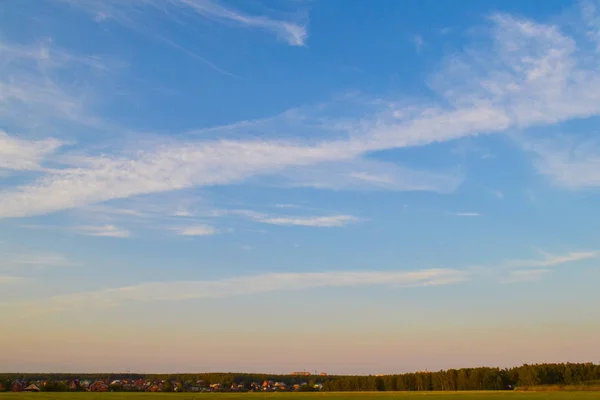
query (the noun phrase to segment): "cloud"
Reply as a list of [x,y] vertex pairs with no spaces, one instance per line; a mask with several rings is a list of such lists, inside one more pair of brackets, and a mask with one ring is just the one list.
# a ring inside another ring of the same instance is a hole
[[491,193],[497,197],[499,199],[503,199],[504,197],[504,193],[498,190],[491,190]]
[[15,268],[32,267],[38,267],[42,268],[49,267],[55,267],[72,266],[76,264],[62,254],[54,253],[45,253],[27,252],[22,254],[11,254],[5,255],[3,264],[7,266]]
[[178,235],[185,236],[209,236],[217,234],[218,232],[214,227],[207,225],[196,225],[192,226],[172,228]]
[[350,223],[357,222],[358,218],[348,215],[333,215],[335,216],[313,217],[270,217],[257,220],[267,224],[280,225],[301,226],[324,227],[338,227],[346,225]]
[[216,216],[231,215],[237,215],[245,217],[257,222],[274,225],[295,226],[320,227],[341,227],[351,223],[355,223],[361,220],[355,216],[342,214],[321,216],[287,216],[273,215],[247,210],[219,210],[213,213]]
[[101,22],[111,19],[131,28],[140,28],[139,23],[136,19],[142,14],[151,11],[162,11],[161,15],[165,18],[172,18],[181,22],[180,17],[190,14],[210,20],[237,27],[261,30],[271,33],[291,46],[304,46],[308,37],[306,23],[300,23],[295,21],[275,19],[265,15],[251,15],[230,7],[226,7],[218,1],[210,0],[173,0],[166,2],[158,0],[64,0],[63,1],[80,8],[92,14],[96,21]]
[[521,128],[538,125],[552,124],[576,118],[581,118],[597,115],[600,111],[598,88],[600,88],[600,74],[592,60],[598,59],[598,54],[583,42],[578,47],[577,38],[564,35],[558,26],[538,23],[529,20],[515,18],[505,14],[496,14],[491,17],[493,23],[492,36],[494,40],[491,49],[474,48],[460,56],[450,58],[436,79],[432,80],[433,87],[444,94],[448,100],[457,105],[478,104],[485,103],[495,109],[502,109],[511,120],[513,126]]
[[534,154],[534,165],[539,173],[546,176],[556,185],[570,189],[600,188],[600,145],[595,141],[582,141],[574,143],[575,137],[568,140],[564,138],[556,139],[525,139],[520,141],[524,149]]
[[493,280],[502,283],[508,283],[538,280],[551,273],[554,267],[558,267],[567,264],[574,264],[586,260],[594,259],[600,256],[600,252],[596,251],[574,251],[563,254],[552,254],[537,250],[542,256],[541,258],[521,259],[514,259],[487,265],[481,265],[464,268],[465,271],[468,271],[471,277],[478,277],[484,279]]
[[159,282],[151,282],[95,291],[59,295],[46,299],[39,303],[34,302],[15,304],[10,303],[11,307],[21,306],[31,311],[37,312],[69,310],[75,307],[108,307],[131,302],[181,301],[210,298],[223,298],[283,291],[343,287],[378,286],[393,288],[420,286],[431,286],[455,284],[471,279],[489,277],[490,273],[496,274],[508,268],[508,277],[504,277],[500,282],[510,282],[536,279],[549,272],[549,267],[596,257],[600,254],[596,252],[573,252],[563,255],[546,255],[542,260],[510,260],[499,264],[460,269],[439,269],[376,271],[339,271],[317,272],[272,273],[214,280]]
[[277,208],[300,208],[301,206],[294,204],[289,204],[282,203],[278,204],[275,204],[274,207]]
[[[41,214],[79,207],[99,202],[144,194],[165,192],[198,186],[210,186],[237,183],[254,175],[269,175],[293,166],[300,168],[327,161],[349,161],[364,150],[364,144],[341,140],[310,145],[281,141],[239,141],[221,140],[217,141],[191,142],[160,145],[150,150],[139,150],[135,158],[112,156],[74,156],[64,160],[76,165],[55,171],[34,182],[0,194],[0,217],[18,217]],[[425,188],[427,183],[419,186],[415,188]]]
[[461,217],[477,217],[481,216],[481,214],[477,212],[457,212],[453,213],[453,215]]
[[0,274],[0,285],[5,284],[10,284],[17,283],[23,280],[23,278],[11,276],[1,276]]
[[251,16],[234,9],[225,7],[215,1],[175,0],[181,4],[188,7],[200,15],[209,18],[233,23],[242,27],[253,28],[259,29],[271,32],[284,41],[293,46],[304,46],[308,36],[306,26],[294,22],[277,20],[269,18],[265,16]]
[[[344,190],[389,191],[429,191],[441,193],[451,193],[461,184],[464,178],[462,173],[458,171],[432,172],[431,171],[410,169],[388,162],[384,162],[362,159],[355,159],[351,161],[327,162],[304,168],[293,167],[283,170],[278,176],[284,179],[283,186],[302,187],[309,187],[321,189]],[[273,180],[273,176],[268,178]]]
[[[191,135],[130,150],[117,148],[103,156],[92,155],[80,148],[76,156],[61,155],[62,167],[49,172],[35,181],[7,189],[0,193],[0,217],[20,217],[55,212],[110,200],[195,187],[237,184],[258,177],[285,185],[335,189],[373,188],[390,190],[426,190],[450,193],[463,180],[460,171],[453,174],[414,170],[404,167],[372,160],[380,151],[429,145],[471,136],[504,132],[508,129],[553,124],[600,114],[600,74],[595,66],[598,55],[583,44],[578,46],[578,38],[566,36],[558,27],[496,13],[492,18],[491,45],[480,48],[472,46],[462,53],[450,57],[430,82],[437,96],[424,102],[392,103],[383,100],[344,108],[346,103],[334,103],[330,115],[325,114],[329,108],[321,105],[264,120],[247,122],[211,130],[221,135],[219,139],[200,139]],[[587,153],[574,161],[555,154],[540,165],[541,170],[575,186],[598,185],[596,175],[586,166],[596,166],[596,153]],[[209,2],[204,13],[220,20],[225,19],[242,24],[237,15]],[[569,178],[560,177],[562,165],[570,168]],[[151,2],[140,2],[139,7],[146,7]],[[293,136],[277,137],[278,132]]]
[[596,49],[600,52],[600,18],[598,15],[598,8],[595,1],[591,0],[580,0],[581,10],[583,19],[585,23],[585,27],[588,38],[596,44]]
[[430,286],[456,284],[466,279],[464,272],[448,269],[430,269],[413,271],[351,271],[284,273],[274,273],[217,280],[195,281],[154,282],[90,292],[55,296],[36,305],[29,305],[39,311],[51,309],[58,310],[77,307],[112,306],[129,302],[181,301],[210,298],[223,298],[274,292],[320,288],[375,286],[384,286],[392,288],[415,286]]
[[578,252],[572,252],[562,255],[555,255],[543,252],[542,253],[544,257],[538,260],[512,260],[506,262],[500,265],[505,268],[545,268],[559,265],[567,263],[597,258],[600,254],[598,251],[582,251]]
[[177,211],[171,215],[178,217],[192,217],[195,215],[189,211],[183,210],[179,210],[181,211]]
[[417,53],[421,53],[422,49],[424,45],[424,41],[421,35],[416,35],[412,38],[413,44],[414,42],[415,48]]
[[40,170],[42,161],[48,156],[55,152],[63,143],[56,139],[51,138],[37,141],[33,140],[27,140],[9,136],[8,134],[0,130],[0,169],[17,170]]
[[131,236],[130,232],[112,225],[106,224],[108,225],[96,226],[85,226],[77,227],[76,230],[86,235],[91,236],[106,237],[123,238],[127,238]]
[[85,73],[89,77],[92,71],[95,77],[110,70],[109,66],[98,57],[73,54],[54,46],[51,39],[47,39],[31,45],[25,45],[0,41],[0,102],[0,116],[5,124],[21,129],[25,128],[34,132],[44,129],[49,125],[55,126],[57,122],[76,124],[92,128],[106,126],[100,120],[90,115],[86,109],[91,91],[89,79],[85,87],[72,83],[78,80],[73,78],[76,74]]
[[526,269],[522,270],[510,271],[508,278],[507,278],[501,282],[506,283],[525,282],[536,281],[542,279],[545,275],[552,271],[551,270],[545,269]]

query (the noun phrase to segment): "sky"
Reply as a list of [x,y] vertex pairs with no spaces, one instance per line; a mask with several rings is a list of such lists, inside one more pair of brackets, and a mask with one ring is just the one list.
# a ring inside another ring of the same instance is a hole
[[600,361],[600,229],[600,2],[546,0],[381,1],[347,0],[0,0],[0,354],[0,372],[252,372],[285,373],[301,370],[342,374],[374,374],[480,366],[508,367],[524,363]]

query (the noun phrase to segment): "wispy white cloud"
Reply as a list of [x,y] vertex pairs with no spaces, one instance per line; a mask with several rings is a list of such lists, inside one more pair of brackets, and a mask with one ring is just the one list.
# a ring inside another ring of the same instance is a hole
[[72,54],[57,47],[48,39],[34,44],[24,45],[0,41],[0,116],[5,123],[10,123],[20,129],[27,129],[37,131],[45,128],[51,122],[59,121],[97,128],[104,125],[100,120],[92,116],[86,108],[90,96],[89,81],[85,87],[73,84],[74,79],[63,78],[74,72],[91,71],[105,73],[110,69],[99,57]]
[[216,1],[208,0],[199,1],[195,0],[174,0],[190,8],[200,15],[210,18],[233,23],[243,27],[265,30],[273,33],[278,37],[293,46],[304,46],[308,36],[305,24],[301,24],[294,22],[278,20],[263,16],[252,16],[231,8],[227,8],[220,4]]
[[502,191],[496,190],[491,190],[491,193],[496,197],[499,199],[503,199],[504,197],[504,193]]
[[40,304],[29,304],[30,308],[38,311],[52,309],[59,310],[77,307],[94,307],[111,306],[133,301],[139,302],[178,301],[211,298],[222,298],[273,292],[319,288],[374,286],[384,286],[392,288],[412,286],[430,286],[456,284],[466,279],[464,272],[448,269],[430,269],[414,271],[349,271],[286,273],[274,273],[217,280],[195,281],[155,282],[91,292],[56,296],[45,300]]
[[290,20],[273,18],[266,15],[251,15],[234,8],[224,6],[219,0],[171,0],[166,2],[161,0],[62,0],[65,2],[83,9],[92,14],[96,21],[103,22],[110,19],[115,20],[131,28],[139,27],[138,18],[142,12],[159,11],[164,18],[177,18],[183,14],[192,14],[206,19],[244,28],[262,30],[273,34],[291,46],[304,46],[308,37],[306,22],[301,22]]
[[123,238],[127,238],[131,236],[130,232],[126,230],[113,225],[107,224],[108,225],[96,226],[82,226],[75,228],[75,229],[83,234],[90,236],[106,237]]
[[278,175],[284,179],[283,185],[303,187],[311,187],[321,189],[344,190],[393,191],[429,191],[443,193],[453,192],[463,181],[463,174],[459,171],[430,172],[432,171],[410,169],[388,162],[383,162],[361,159],[354,159],[350,161],[325,162],[306,168],[291,167],[284,170]]
[[1,276],[0,274],[0,285],[5,284],[11,284],[20,282],[24,279],[20,277],[8,276]]
[[501,281],[505,283],[528,282],[540,280],[552,270],[546,269],[526,269],[520,270],[510,271],[507,278]]
[[588,38],[596,44],[596,48],[600,51],[600,19],[598,7],[598,2],[593,0],[580,0],[582,16],[585,24],[584,25]]
[[[75,167],[61,169],[48,174],[34,183],[0,194],[0,217],[15,217],[40,214],[78,207],[103,201],[134,196],[142,194],[165,192],[197,186],[209,186],[236,183],[255,175],[268,175],[293,167],[301,168],[327,161],[332,162],[350,160],[365,150],[365,144],[349,141],[324,142],[311,145],[280,141],[221,141],[190,142],[158,146],[154,149],[145,151],[139,150],[135,159],[113,156],[91,157],[71,157],[67,160]],[[416,189],[421,189],[433,184],[429,182],[420,185],[414,178]]]
[[414,45],[417,53],[421,53],[422,49],[424,45],[424,40],[422,36],[420,35],[414,35],[412,39]]
[[275,204],[274,207],[279,208],[298,208],[302,206],[300,206],[295,204],[291,204],[279,203],[280,204]]
[[600,252],[596,251],[580,251],[570,252],[563,254],[552,254],[537,250],[543,256],[539,258],[517,259],[508,260],[494,264],[473,266],[464,269],[470,272],[470,277],[477,277],[496,281],[500,283],[508,283],[538,280],[551,273],[554,269],[564,265],[576,265],[582,261],[594,259],[600,257]]
[[477,212],[457,212],[453,213],[453,215],[461,217],[477,217],[481,216],[481,214]]
[[563,264],[597,258],[600,254],[598,251],[581,251],[579,252],[572,252],[562,255],[555,255],[543,252],[542,251],[543,258],[535,260],[511,260],[501,264],[502,267],[507,268],[523,268],[527,269],[538,268],[544,268],[551,267]]
[[314,216],[315,215],[291,216],[272,215],[249,210],[239,210],[219,210],[214,212],[214,216],[231,215],[238,215],[262,223],[274,225],[299,226],[322,227],[340,227],[351,223],[355,223],[361,221],[361,219],[351,215],[341,214]]
[[546,176],[554,183],[559,186],[571,189],[600,188],[600,144],[595,141],[585,141],[575,142],[575,137],[568,140],[564,138],[551,139],[547,138],[543,140],[527,139],[520,141],[524,148],[534,154],[534,165],[539,173]]
[[270,217],[259,219],[259,221],[267,224],[280,225],[301,226],[324,227],[338,227],[346,225],[350,223],[356,222],[360,219],[350,215],[332,215],[334,216],[314,217]]
[[218,230],[211,226],[207,225],[192,225],[194,226],[178,227],[172,229],[179,235],[184,236],[209,236],[217,234]]
[[174,212],[172,215],[176,217],[191,217],[195,215],[189,211],[184,210],[181,210]]
[[76,264],[63,255],[56,253],[43,253],[26,251],[28,252],[24,252],[13,254],[5,254],[3,262],[4,266],[18,269],[28,267],[44,268],[49,267],[54,267],[73,266]]
[[8,134],[0,130],[0,169],[17,170],[40,170],[42,161],[48,156],[56,151],[63,143],[56,139],[51,138],[43,140],[27,140],[9,136]]

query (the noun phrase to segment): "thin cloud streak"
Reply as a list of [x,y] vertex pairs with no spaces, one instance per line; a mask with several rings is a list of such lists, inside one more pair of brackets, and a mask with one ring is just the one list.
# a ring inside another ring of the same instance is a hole
[[505,279],[500,282],[507,283],[528,282],[541,280],[545,276],[552,271],[548,269],[527,269],[523,270],[509,271],[509,276]]
[[293,226],[322,227],[341,227],[351,223],[361,222],[360,218],[351,215],[341,214],[321,216],[283,216],[271,215],[249,210],[218,210],[213,212],[213,216],[235,215],[242,216],[257,222],[274,225]]
[[376,285],[393,288],[417,286],[432,286],[456,284],[467,280],[498,277],[498,273],[508,268],[508,277],[500,277],[499,283],[538,279],[550,271],[549,267],[597,257],[600,252],[571,252],[564,255],[548,255],[542,260],[511,260],[496,265],[459,269],[439,269],[384,271],[342,271],[320,272],[274,273],[216,280],[160,282],[152,282],[95,291],[60,295],[49,298],[41,302],[7,303],[0,303],[0,306],[21,307],[27,312],[34,313],[53,311],[70,310],[76,307],[112,307],[131,302],[182,301],[209,298],[222,298],[292,290],[304,290],[322,288],[371,286]]
[[431,269],[414,271],[346,271],[303,273],[273,273],[220,280],[164,282],[144,283],[136,285],[96,291],[56,296],[45,300],[40,304],[22,304],[33,312],[66,310],[79,307],[109,307],[128,302],[182,301],[211,298],[222,298],[292,290],[304,290],[319,288],[374,286],[399,287],[447,285],[462,282],[465,278],[464,272],[448,269]]
[[453,213],[453,215],[461,217],[477,217],[481,216],[481,214],[477,212],[457,212]]
[[257,221],[268,224],[277,225],[299,226],[318,227],[339,227],[344,226],[350,223],[358,222],[359,219],[350,215],[334,215],[332,216],[310,217],[266,217],[257,219]]
[[418,54],[420,54],[424,45],[424,39],[419,35],[415,35],[412,40],[415,46],[415,49]]
[[178,235],[183,236],[209,236],[217,234],[219,232],[214,227],[207,225],[195,225],[192,226],[172,228]]
[[76,264],[63,255],[56,253],[49,253],[27,252],[22,254],[8,254],[4,256],[3,264],[16,269],[25,268],[37,268],[56,267],[73,266]]
[[0,276],[0,285],[7,284],[12,284],[17,283],[23,281],[23,278],[19,277],[9,276]]
[[[291,46],[304,46],[308,37],[306,24],[291,21],[274,19],[264,15],[257,16],[244,13],[242,11],[224,6],[217,1],[209,0],[171,0],[167,2],[159,0],[62,0],[62,1],[84,10],[91,14],[98,23],[111,19],[116,21],[129,28],[140,29],[141,22],[135,19],[141,13],[151,11],[160,11],[164,18],[177,18],[178,14],[192,13],[197,16],[230,25],[270,32]],[[172,44],[180,46],[173,42]]]
[[570,252],[564,255],[555,255],[543,252],[544,258],[539,260],[513,260],[500,265],[505,268],[543,268],[555,266],[567,263],[597,258],[600,254],[598,251],[582,251],[578,252]]
[[256,28],[272,32],[281,39],[285,41],[292,46],[304,46],[308,36],[306,26],[292,22],[275,20],[264,16],[251,16],[236,10],[222,6],[215,1],[207,0],[198,1],[196,0],[175,0],[182,4],[187,6],[200,15],[218,20],[229,21],[244,27],[252,28]]
[[103,237],[126,238],[130,237],[131,233],[125,229],[119,228],[113,225],[107,224],[108,225],[96,226],[83,226],[75,228],[76,230],[85,235],[92,236]]

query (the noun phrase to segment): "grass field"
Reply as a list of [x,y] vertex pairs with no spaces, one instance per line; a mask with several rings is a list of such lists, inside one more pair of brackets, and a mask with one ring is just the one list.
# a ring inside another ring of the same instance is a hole
[[357,400],[371,398],[379,400],[459,400],[505,400],[517,399],[522,400],[600,400],[600,392],[563,392],[557,391],[555,392],[353,392],[297,393],[202,393],[198,394],[188,393],[63,393],[0,393],[0,400],[149,400],[206,400],[210,399],[217,400]]

